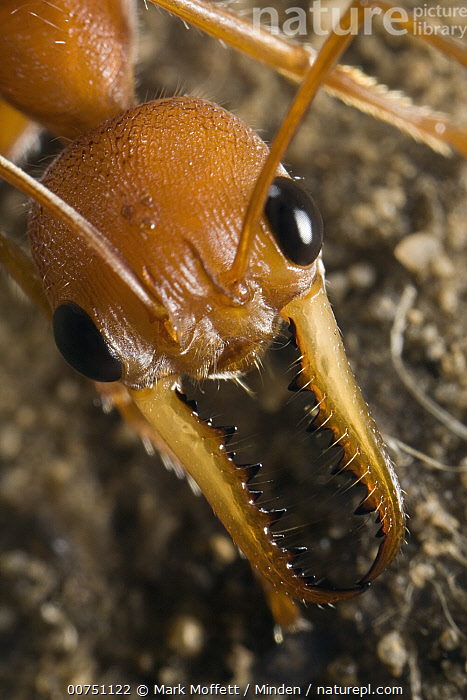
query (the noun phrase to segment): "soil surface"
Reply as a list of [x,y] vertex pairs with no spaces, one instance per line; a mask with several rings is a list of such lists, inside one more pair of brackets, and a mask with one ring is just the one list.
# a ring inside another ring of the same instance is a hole
[[[459,420],[465,420],[467,404],[466,330],[467,237],[466,232],[467,163],[458,155],[446,158],[393,129],[321,93],[287,154],[287,164],[293,174],[302,178],[321,208],[326,230],[324,252],[330,295],[352,367],[381,430],[391,444],[410,517],[407,542],[398,558],[364,595],[334,608],[309,607],[303,612],[309,627],[275,644],[272,617],[247,562],[240,557],[204,499],[193,495],[188,484],[165,470],[158,456],[148,456],[139,440],[115,413],[104,414],[92,386],[67,368],[55,348],[48,325],[5,275],[0,276],[0,698],[19,700],[67,698],[69,685],[98,684],[114,691],[128,683],[135,698],[138,684],[157,684],[178,685],[238,684],[242,695],[248,684],[300,686],[303,695],[311,682],[315,686],[399,686],[413,700],[459,700],[466,697],[467,547],[465,535],[467,468],[465,441],[421,406],[401,380],[390,357],[390,333],[405,291],[410,286],[417,291],[407,315],[403,361],[419,390]],[[283,79],[152,7],[141,21],[138,77],[141,99],[186,92],[214,99],[243,118],[268,141],[275,132],[293,92]],[[393,88],[465,122],[465,75],[455,64],[412,41],[377,31],[353,44],[345,59]],[[271,441],[293,463],[297,438],[297,419],[278,412],[283,396],[265,369],[264,386],[273,386],[256,405],[241,393],[212,408],[215,415],[235,413],[234,400],[265,444]],[[25,208],[21,196],[4,188],[2,218],[4,229],[24,231]],[[35,174],[56,145],[44,136],[42,155],[28,158]],[[342,518],[338,499],[329,498],[329,535]],[[432,459],[417,458],[396,447],[398,440]]]

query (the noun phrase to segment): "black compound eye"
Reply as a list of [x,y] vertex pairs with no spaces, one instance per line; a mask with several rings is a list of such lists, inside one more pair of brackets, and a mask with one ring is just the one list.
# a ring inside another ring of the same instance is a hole
[[123,364],[121,360],[100,333],[87,313],[77,305],[73,303],[66,303],[56,308],[53,317],[53,327],[55,342],[64,359],[78,372],[90,379],[101,382],[110,382],[119,380],[123,373]]
[[265,214],[277,242],[285,256],[294,264],[305,267],[311,265],[317,258],[321,249],[323,240],[323,224],[321,216],[314,201],[308,193],[292,179],[284,177],[276,177],[269,190],[268,197],[265,207]]

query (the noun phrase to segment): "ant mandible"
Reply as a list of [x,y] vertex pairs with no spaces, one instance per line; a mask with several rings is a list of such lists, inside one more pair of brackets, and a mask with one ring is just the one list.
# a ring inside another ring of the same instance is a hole
[[[37,273],[20,250],[5,239],[1,249],[1,261],[38,305],[52,316],[56,343],[63,356],[76,370],[98,383],[100,391],[120,409],[125,418],[167,455],[180,463],[196,482],[234,540],[263,579],[278,625],[289,626],[298,616],[293,599],[329,604],[358,594],[387,567],[399,551],[405,532],[403,501],[395,471],[348,364],[324,287],[324,269],[321,261],[322,223],[313,200],[279,164],[299,123],[320,85],[412,132],[434,147],[466,150],[465,132],[451,126],[445,116],[411,109],[379,92],[360,74],[333,67],[352,38],[350,32],[331,33],[319,55],[258,29],[230,12],[202,2],[164,0],[157,4],[302,83],[270,149],[241,120],[210,102],[190,97],[165,98],[135,107],[133,92],[134,3],[70,2],[63,0],[54,4],[38,2],[37,10],[6,1],[1,8],[5,55],[0,63],[0,81],[4,98],[62,138],[73,140],[47,171],[40,186],[2,158],[2,176],[34,199],[29,222],[29,240]],[[290,324],[302,359],[295,389],[312,391],[316,397],[313,429],[332,428],[332,443],[341,447],[336,470],[349,471],[368,489],[358,512],[378,512],[382,540],[374,563],[363,578],[348,589],[316,582],[298,568],[302,548],[281,547],[280,534],[272,528],[284,512],[256,506],[257,495],[247,487],[258,465],[236,466],[225,445],[232,433],[203,421],[181,391],[180,378],[186,375],[199,379],[239,376],[255,363],[275,337],[280,317]],[[356,0],[343,16],[340,28],[349,29],[355,11],[361,23],[367,3]],[[435,46],[465,64],[465,52],[438,39]],[[96,42],[83,29],[87,26],[98,28]],[[411,32],[411,18],[400,22]],[[386,2],[374,2],[372,6],[387,9]]]

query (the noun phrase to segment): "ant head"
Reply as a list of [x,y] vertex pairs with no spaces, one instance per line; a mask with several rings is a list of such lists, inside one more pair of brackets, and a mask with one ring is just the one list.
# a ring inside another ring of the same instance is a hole
[[65,358],[79,371],[95,380],[110,381],[121,378],[129,387],[151,386],[159,375],[182,372],[197,377],[232,374],[247,368],[264,350],[276,332],[280,310],[295,297],[306,292],[313,283],[322,240],[321,221],[310,197],[281,169],[269,192],[264,215],[249,251],[249,263],[241,280],[230,286],[227,281],[238,249],[246,206],[269,149],[242,121],[216,105],[194,98],[172,98],[142,105],[108,121],[68,147],[49,169],[42,182],[72,206],[99,230],[133,271],[153,301],[149,308],[131,291],[107,260],[91,252],[79,238],[35,204],[30,217],[30,244],[55,316],[54,323],[56,341]]

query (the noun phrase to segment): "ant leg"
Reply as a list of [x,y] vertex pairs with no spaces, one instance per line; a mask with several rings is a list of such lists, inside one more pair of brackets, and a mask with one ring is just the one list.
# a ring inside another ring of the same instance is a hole
[[74,233],[85,241],[89,248],[99,255],[103,261],[119,274],[121,281],[127,285],[146,307],[150,314],[154,314],[160,303],[147,292],[145,286],[135,273],[125,258],[102,234],[74,209],[39,182],[32,178],[0,154],[0,176],[42,206],[60,221],[70,228]]
[[[446,114],[431,111],[425,107],[419,107],[411,103],[410,99],[396,91],[391,91],[357,69],[349,66],[335,66],[324,79],[323,86],[330,94],[359,109],[393,125],[400,130],[425,143],[433,149],[447,155],[452,147],[467,155],[467,137],[465,131],[451,124]],[[294,82],[301,82],[316,58],[317,52],[308,46],[298,44],[276,35],[227,9],[216,6],[205,0],[148,0],[159,6],[254,59],[267,65]],[[434,33],[430,36],[425,35],[418,37],[463,65],[467,65],[467,51],[462,47]],[[394,17],[392,21],[400,24],[409,34],[414,34],[414,20],[404,10],[407,20]],[[379,9],[387,11],[393,7],[382,2],[372,2],[374,13]]]
[[462,66],[467,68],[467,52],[464,47],[441,36],[434,32],[430,34],[421,34],[417,33],[417,24],[414,18],[406,11],[389,3],[384,0],[369,0],[367,5],[376,9],[372,12],[383,13],[391,13],[395,11],[399,12],[399,17],[391,17],[391,21],[396,23],[406,30],[411,35],[423,41],[434,48],[460,63]]
[[51,319],[51,309],[45,296],[43,286],[31,259],[23,250],[2,232],[0,230],[0,263],[9,273],[25,293],[48,318]]
[[[234,48],[286,74],[290,73],[299,78],[303,78],[307,70],[310,53],[315,56],[316,52],[303,45],[297,44],[279,36],[273,34],[227,8],[217,6],[208,0],[148,0],[152,3],[165,9],[182,19],[225,42]],[[397,10],[401,17],[391,17],[391,21],[400,25],[409,33],[416,36],[467,67],[467,52],[463,47],[436,34],[422,35],[416,34],[415,22],[408,12],[382,0],[361,0],[360,6],[370,8],[379,8],[380,12],[373,10],[372,14]]]
[[33,145],[39,130],[39,127],[20,112],[3,100],[0,99],[0,123],[2,127],[0,134],[0,154],[13,161],[18,161],[29,149]]
[[466,129],[451,123],[449,116],[442,112],[433,112],[428,107],[415,105],[410,98],[398,91],[390,90],[356,68],[347,66],[337,66],[328,77],[325,87],[327,92],[354,107],[392,125],[415,139],[424,143],[433,150],[445,156],[451,155],[453,149],[467,157],[467,134]]
[[[275,623],[274,634],[275,641],[279,643],[283,641],[283,631],[290,632],[294,632],[306,629],[309,623],[302,617],[300,609],[297,603],[287,594],[271,585],[269,581],[264,577],[258,574],[257,577],[261,585]],[[258,573],[253,569],[254,574]]]
[[[302,80],[310,66],[310,52],[305,46],[291,42],[279,36],[273,35],[268,31],[225,7],[221,7],[207,0],[148,0],[154,4],[165,9],[174,15],[254,59],[271,67],[275,70],[298,80]],[[312,52],[313,59],[317,52]]]
[[[25,293],[41,310],[46,315],[50,317],[50,308],[44,294],[43,288],[35,268],[30,258],[21,247],[16,244],[0,230],[0,262],[19,285]],[[5,101],[0,99],[0,123],[2,127],[0,134],[0,155],[4,156],[13,161],[21,159],[35,141],[39,127]]]

